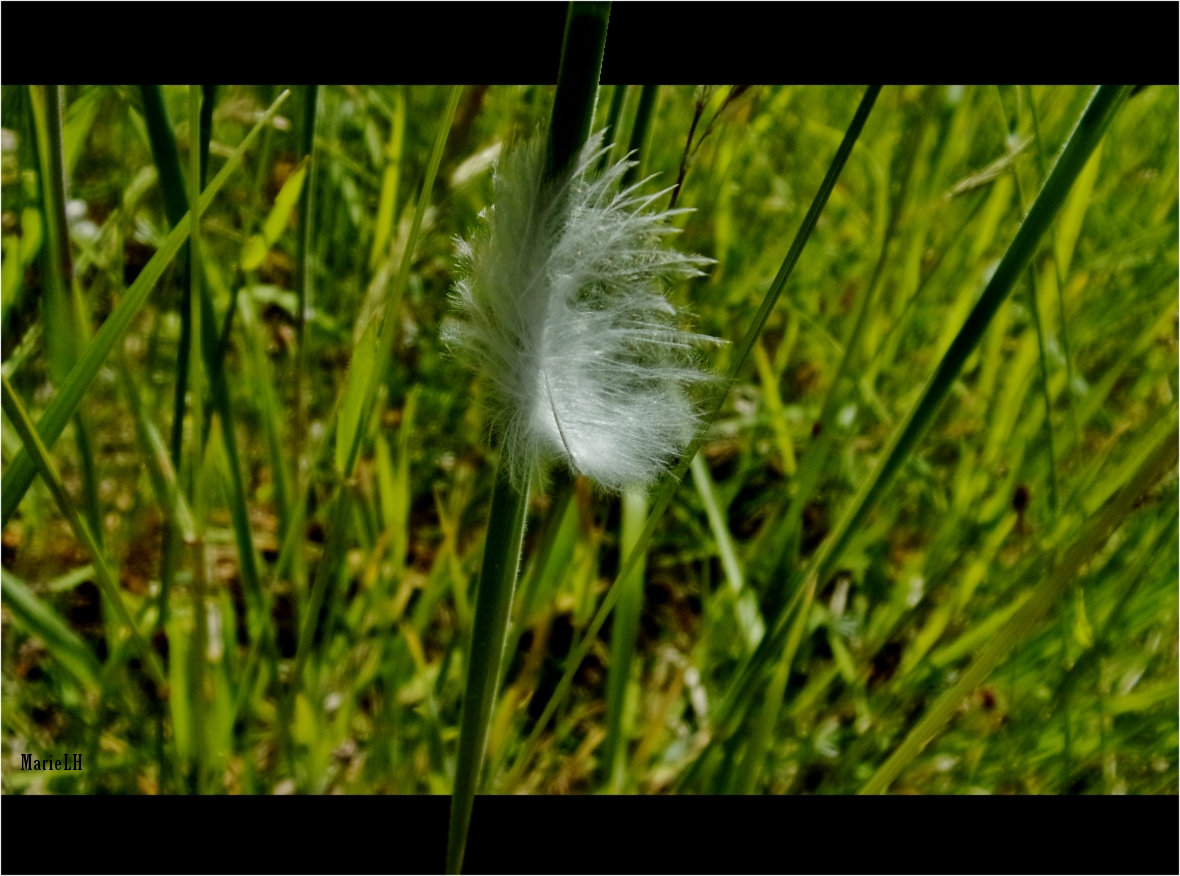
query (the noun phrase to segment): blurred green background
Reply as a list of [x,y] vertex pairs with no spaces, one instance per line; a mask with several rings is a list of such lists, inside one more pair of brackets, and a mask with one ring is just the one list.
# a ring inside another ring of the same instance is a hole
[[[787,580],[832,528],[970,311],[1092,91],[1088,87],[886,86],[781,299],[647,551],[641,587],[615,611],[534,751],[521,750],[619,564],[636,512],[562,474],[533,496],[501,694],[489,740],[487,789],[505,793],[682,792],[854,793],[923,714],[1050,573],[1059,547],[1114,493],[1173,424],[1177,381],[1177,87],[1147,87],[1127,101],[926,436],[815,595],[788,678],[759,685],[734,736],[712,742],[710,715],[787,591]],[[98,534],[130,611],[160,657],[171,691],[161,698],[98,585],[94,564],[39,479],[3,531],[2,788],[5,793],[450,793],[466,650],[494,465],[479,383],[442,345],[457,237],[470,235],[492,194],[492,167],[502,147],[544,128],[553,87],[464,87],[397,310],[396,348],[365,431],[356,477],[344,486],[332,462],[337,413],[362,331],[395,282],[449,88],[343,86],[297,87],[253,143],[202,219],[200,254],[222,384],[206,379],[204,464],[175,457],[181,491],[204,485],[206,574],[197,582],[192,554],[169,542],[161,463],[173,441],[192,445],[191,422],[173,438],[188,256],[174,258],[97,375],[52,457],[74,502]],[[1173,472],[1130,514],[1055,605],[892,785],[896,793],[1177,793],[1177,481]],[[54,286],[53,95],[37,87],[3,86],[3,372],[36,422],[87,341],[169,235],[167,160],[152,150],[163,108],[183,177],[195,143],[187,87],[66,86],[60,93],[65,239],[73,274]],[[639,159],[653,194],[682,180],[673,246],[717,260],[706,276],[669,291],[697,331],[737,342],[775,275],[862,95],[856,87],[661,87]],[[836,388],[838,434],[793,532],[786,522],[800,467],[860,307],[868,307],[847,384]],[[283,88],[228,86],[208,94],[210,180]],[[285,703],[334,494],[343,487],[355,500],[295,699]],[[615,159],[627,151],[642,89],[603,86],[595,128],[617,114]],[[55,755],[84,753],[82,774],[20,770],[21,754]],[[2,430],[5,475],[22,442],[7,417]],[[708,352],[707,368],[724,373],[733,346]],[[612,642],[620,616],[632,632]]]

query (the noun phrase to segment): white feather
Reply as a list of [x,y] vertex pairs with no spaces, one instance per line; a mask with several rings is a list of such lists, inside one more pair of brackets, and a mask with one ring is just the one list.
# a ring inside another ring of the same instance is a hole
[[461,275],[454,296],[460,318],[444,333],[452,348],[488,380],[492,420],[513,481],[520,486],[559,457],[609,491],[650,483],[681,454],[699,424],[699,412],[688,392],[689,385],[713,379],[694,366],[693,346],[716,340],[677,329],[677,312],[663,295],[664,282],[698,275],[711,260],[662,247],[662,237],[676,231],[666,221],[677,212],[649,210],[656,197],[638,195],[639,184],[619,190],[630,161],[618,162],[593,179],[592,169],[604,152],[601,132],[589,139],[572,171],[558,183],[543,180],[544,148],[541,139],[504,152],[495,169],[493,205],[481,215],[482,226],[470,242],[459,241]]

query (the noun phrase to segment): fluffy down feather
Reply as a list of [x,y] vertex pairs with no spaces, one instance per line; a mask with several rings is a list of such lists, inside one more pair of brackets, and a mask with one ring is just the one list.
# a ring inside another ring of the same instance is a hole
[[639,184],[621,190],[621,179],[631,163],[623,160],[593,179],[592,169],[604,151],[601,132],[589,139],[573,169],[563,180],[545,183],[543,140],[537,139],[503,154],[495,169],[493,206],[482,214],[483,224],[470,242],[459,241],[460,279],[453,294],[459,317],[444,333],[454,352],[488,380],[491,417],[513,480],[519,487],[559,457],[609,491],[650,483],[681,454],[699,424],[699,411],[687,392],[690,385],[713,379],[694,366],[693,347],[715,339],[678,330],[676,311],[663,295],[664,282],[698,275],[711,260],[662,247],[663,237],[676,231],[666,221],[674,212],[648,209],[659,196],[638,195]]

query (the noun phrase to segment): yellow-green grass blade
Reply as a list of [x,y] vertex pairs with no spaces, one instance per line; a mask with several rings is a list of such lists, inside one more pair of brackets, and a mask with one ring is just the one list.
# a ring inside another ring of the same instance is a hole
[[[306,431],[307,415],[304,388],[307,348],[307,318],[312,306],[312,248],[315,200],[320,160],[315,149],[315,136],[317,127],[320,85],[305,85],[302,152],[308,164],[307,192],[300,202],[299,217],[299,236],[296,257],[296,286],[297,302],[296,325],[296,356],[294,386],[295,404],[293,434],[294,441],[295,487],[297,493],[303,473],[302,461],[306,447]],[[296,577],[302,586],[306,575],[301,552],[296,557]]]
[[[704,439],[703,430],[689,445],[676,468],[656,492],[652,507],[632,560],[623,564],[618,576],[607,592],[592,622],[578,646],[571,651],[561,680],[534,726],[513,769],[513,776],[518,776],[526,766],[542,733],[558,707],[568,694],[575,673],[593,645],[597,634],[619,597],[619,582],[631,574],[634,558],[642,554]],[[732,355],[729,382],[736,378],[784,288],[808,240],[874,105],[881,86],[870,86],[866,91],[822,182],[777,274],[760,305],[747,332]],[[708,420],[714,420],[727,394],[723,391],[717,393]]]
[[1047,578],[1037,585],[1031,595],[1004,626],[979,653],[950,689],[941,696],[859,792],[864,794],[883,793],[909,763],[941,730],[968,694],[978,686],[1016,645],[1030,633],[1040,619],[1075,580],[1078,570],[1099,551],[1114,532],[1131,514],[1135,505],[1159,479],[1176,465],[1180,436],[1176,428],[1176,408],[1171,412],[1171,428],[1125,486],[1116,493],[1088,523]]
[[292,213],[299,202],[308,170],[308,161],[305,159],[283,184],[263,224],[260,232],[251,236],[243,246],[240,261],[240,265],[243,271],[254,271],[260,266],[270,250],[278,241],[288,224]]
[[101,668],[93,652],[53,609],[38,598],[27,585],[5,570],[0,570],[0,578],[4,603],[13,614],[18,624],[28,632],[39,637],[46,645],[49,650],[74,677],[83,684],[94,688],[98,687]]
[[396,90],[393,97],[394,104],[389,139],[384,150],[385,166],[383,170],[381,187],[369,260],[370,272],[376,269],[390,241],[397,204],[403,152],[406,113],[405,87]]
[[79,514],[68,494],[61,477],[26,412],[6,378],[1,376],[3,392],[3,409],[24,444],[36,467],[77,537],[90,553],[103,594],[129,631],[154,680],[164,689],[167,684],[155,654],[140,633],[120,594],[118,578],[111,570],[100,547],[85,521]]
[[[193,648],[191,654],[191,688],[193,714],[200,718],[194,722],[194,761],[191,779],[194,792],[201,793],[207,762],[207,694],[205,681],[208,623],[206,599],[208,566],[205,543],[206,493],[205,458],[203,437],[205,369],[201,360],[205,339],[212,339],[215,328],[212,320],[204,320],[202,303],[206,301],[205,284],[201,282],[202,256],[200,220],[190,228],[189,273],[189,315],[191,330],[190,358],[191,422],[189,447],[190,505],[193,511],[194,535],[191,545],[193,562],[191,595],[194,624]],[[200,148],[189,148],[188,203],[198,203],[200,195]],[[198,85],[189,85],[188,90],[189,130],[200,130],[201,97]]]
[[[50,448],[60,436],[110,352],[129,326],[155,284],[187,238],[192,215],[191,211],[170,233],[84,349],[69,375],[47,407],[37,424],[38,436]],[[26,449],[12,460],[4,474],[5,487],[0,502],[0,526],[6,526],[36,474],[36,466]],[[257,123],[202,194],[196,209],[198,215],[202,214],[241,162],[245,153],[264,126],[269,122],[288,95],[284,92]]]

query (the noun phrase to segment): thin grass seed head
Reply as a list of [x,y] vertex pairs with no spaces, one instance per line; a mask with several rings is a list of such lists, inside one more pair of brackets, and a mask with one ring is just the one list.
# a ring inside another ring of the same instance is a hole
[[678,212],[651,209],[659,195],[640,195],[640,184],[622,188],[622,177],[633,162],[620,160],[595,178],[592,169],[604,152],[601,132],[589,138],[573,168],[560,180],[544,180],[544,139],[536,138],[503,153],[494,171],[494,199],[472,240],[459,242],[460,277],[453,296],[459,317],[443,333],[457,355],[486,378],[491,421],[514,484],[522,485],[559,458],[609,491],[649,484],[681,455],[700,423],[700,411],[689,393],[692,385],[714,380],[694,363],[694,348],[717,340],[679,329],[678,313],[663,295],[665,283],[698,275],[711,260],[664,247],[664,237],[677,231],[667,221]]

